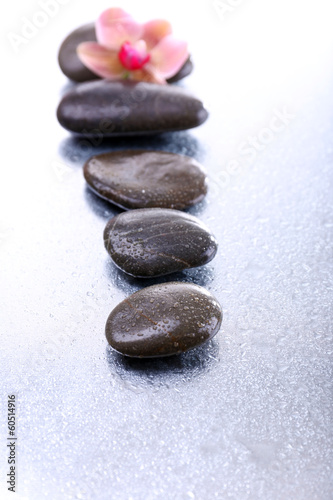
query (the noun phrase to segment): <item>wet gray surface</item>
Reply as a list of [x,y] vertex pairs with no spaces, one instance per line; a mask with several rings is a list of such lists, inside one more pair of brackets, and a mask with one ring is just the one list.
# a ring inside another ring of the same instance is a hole
[[[61,40],[75,27],[90,21],[107,5],[99,0],[86,7],[76,1],[61,6],[56,16],[15,54],[7,38],[3,62],[6,72],[2,118],[7,138],[2,143],[2,183],[0,228],[1,308],[1,498],[6,498],[6,400],[9,393],[17,394],[18,464],[17,499],[180,500],[194,499],[273,500],[331,500],[332,426],[332,187],[332,44],[329,2],[280,2],[246,1],[223,17],[209,1],[196,3],[171,1],[153,8],[127,1],[125,7],[142,19],[163,16],[171,20],[190,42],[196,69],[182,84],[207,103],[212,116],[200,129],[150,138],[107,141],[97,147],[88,140],[72,139],[56,122],[55,109],[68,83],[57,67],[56,56]],[[82,173],[83,162],[93,154],[127,147],[157,149],[191,155],[208,168],[210,189],[206,200],[190,211],[211,228],[221,245],[216,259],[201,269],[191,270],[168,277],[144,281],[129,277],[114,267],[103,246],[103,230],[107,219],[120,212],[87,190]],[[224,320],[220,333],[210,343],[184,355],[167,359],[141,361],[122,358],[108,348],[103,329],[109,313],[122,299],[145,285],[176,280],[205,285],[223,304]],[[31,18],[39,8],[35,3],[18,2],[8,8],[3,33],[20,32],[23,16]]]

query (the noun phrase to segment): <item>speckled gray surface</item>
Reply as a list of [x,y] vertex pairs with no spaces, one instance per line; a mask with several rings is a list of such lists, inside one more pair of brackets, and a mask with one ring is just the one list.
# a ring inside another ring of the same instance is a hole
[[[15,54],[7,38],[3,61],[8,89],[4,103],[7,137],[2,146],[2,184],[0,229],[1,307],[1,498],[6,498],[6,397],[9,392],[18,396],[18,468],[17,499],[180,500],[196,499],[269,500],[328,500],[332,498],[332,257],[333,78],[331,70],[333,37],[330,22],[330,1],[278,2],[246,1],[223,17],[211,2],[169,1],[154,8],[127,1],[122,5],[142,19],[161,16],[170,18],[190,41],[196,70],[181,84],[208,104],[212,116],[200,129],[157,137],[114,141],[95,147],[89,142],[71,138],[56,122],[55,109],[67,83],[57,66],[56,56],[59,44],[70,30],[93,19],[108,3],[97,1],[87,7],[74,1],[60,7],[56,16]],[[107,219],[120,212],[86,189],[81,165],[91,154],[124,147],[159,149],[194,156],[209,172],[210,190],[205,201],[189,211],[210,227],[221,245],[217,257],[205,267],[157,280],[140,281],[126,276],[112,265],[104,249],[102,234]],[[224,314],[222,329],[212,342],[178,358],[143,361],[123,359],[108,348],[103,329],[112,307],[142,286],[177,279],[204,285],[222,303]],[[38,5],[21,1],[8,7],[3,33],[20,32],[22,16],[32,17]],[[259,140],[255,150],[247,141]],[[198,25],[206,35],[197,37]]]

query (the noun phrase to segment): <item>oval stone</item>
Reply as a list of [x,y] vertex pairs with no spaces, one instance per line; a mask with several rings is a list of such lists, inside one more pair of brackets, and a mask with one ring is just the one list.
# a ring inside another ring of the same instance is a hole
[[150,134],[188,129],[198,126],[207,119],[208,114],[201,101],[190,95],[180,88],[169,85],[161,85],[143,82],[136,82],[125,80],[117,81],[97,80],[92,82],[78,84],[64,96],[59,105],[57,115],[60,124],[69,131],[89,137],[107,137]]
[[124,212],[111,219],[107,224],[104,231],[104,241],[106,249],[117,266],[128,274],[137,277],[153,277],[160,276],[190,268],[201,266],[212,260],[217,253],[217,243],[215,238],[201,221],[195,217],[177,210],[154,208],[149,208]]
[[214,297],[205,289],[197,285],[179,282],[172,282],[148,287],[135,293],[116,306],[109,316],[106,325],[106,338],[113,349],[126,356],[143,358],[167,356],[182,353],[202,344],[215,336],[219,331],[222,321],[222,310],[220,305]]
[[[94,22],[80,27],[69,34],[63,42],[59,50],[58,59],[60,67],[63,72],[67,77],[76,82],[83,82],[99,78],[96,74],[89,70],[78,58],[76,50],[78,45],[83,42],[97,42]],[[191,59],[189,58],[178,72],[178,73],[168,80],[169,84],[175,82],[189,75],[193,69],[193,65]]]
[[203,199],[207,192],[206,176],[198,162],[187,156],[158,151],[134,151],[130,150],[113,152],[97,155],[87,161],[84,167],[84,176],[90,188],[101,197],[125,209],[149,208],[153,207],[183,209],[188,208]]

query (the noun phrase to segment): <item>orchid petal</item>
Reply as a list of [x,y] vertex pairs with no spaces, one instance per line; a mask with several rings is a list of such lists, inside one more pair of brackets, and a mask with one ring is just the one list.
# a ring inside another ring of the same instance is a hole
[[166,84],[166,80],[161,77],[160,76],[154,69],[147,64],[145,67],[139,70],[133,71],[130,74],[130,79],[136,81],[143,81],[151,83],[162,84]]
[[143,25],[143,38],[146,42],[149,50],[159,43],[161,39],[170,34],[171,34],[172,30],[171,24],[165,20],[153,20],[148,22]]
[[147,55],[147,45],[145,40],[139,40],[133,44],[133,46],[142,56]]
[[166,79],[171,77],[177,73],[188,58],[189,54],[186,42],[176,39],[172,35],[168,35],[161,40],[150,52],[150,62],[161,77]]
[[114,79],[119,78],[125,71],[119,60],[117,51],[110,50],[102,46],[95,42],[85,42],[78,45],[77,50],[78,56],[85,66],[102,78]]
[[121,46],[125,41],[134,42],[141,38],[143,31],[143,26],[135,21],[132,17],[120,8],[112,8],[103,12],[98,19],[96,23],[96,35],[99,43],[110,49],[119,50]]

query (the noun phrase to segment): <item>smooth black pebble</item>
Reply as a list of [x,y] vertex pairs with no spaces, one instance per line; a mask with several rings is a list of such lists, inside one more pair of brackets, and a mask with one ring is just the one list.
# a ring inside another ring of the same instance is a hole
[[116,306],[109,316],[106,325],[106,338],[113,349],[126,356],[142,358],[168,356],[185,352],[209,340],[217,334],[222,322],[222,310],[220,305],[214,297],[204,288],[193,284],[178,282],[172,282],[148,287],[135,293]]
[[64,96],[59,105],[57,115],[60,124],[69,131],[89,137],[106,137],[151,134],[188,129],[201,125],[207,118],[208,114],[201,101],[190,95],[180,88],[169,85],[160,85],[145,82],[98,80],[77,85]]
[[114,263],[121,269],[132,276],[145,278],[160,276],[190,268],[201,266],[212,260],[216,254],[218,246],[216,240],[209,230],[200,220],[195,217],[177,210],[157,208],[149,208],[124,212],[111,219],[107,224],[104,231],[104,244]]
[[[100,79],[97,75],[84,66],[78,57],[76,51],[77,47],[80,43],[89,41],[96,42],[95,23],[91,23],[80,27],[69,34],[63,42],[59,50],[58,59],[60,67],[63,72],[67,77],[76,82],[83,82],[95,79]],[[177,74],[168,80],[169,84],[175,82],[189,75],[193,69],[193,65],[190,57],[184,64]]]
[[125,209],[149,208],[153,207],[181,209],[187,208],[202,200],[207,192],[206,176],[200,164],[190,157],[161,151],[136,151],[130,150],[112,152],[94,156],[87,161],[84,167],[84,176],[91,189],[103,198]]

